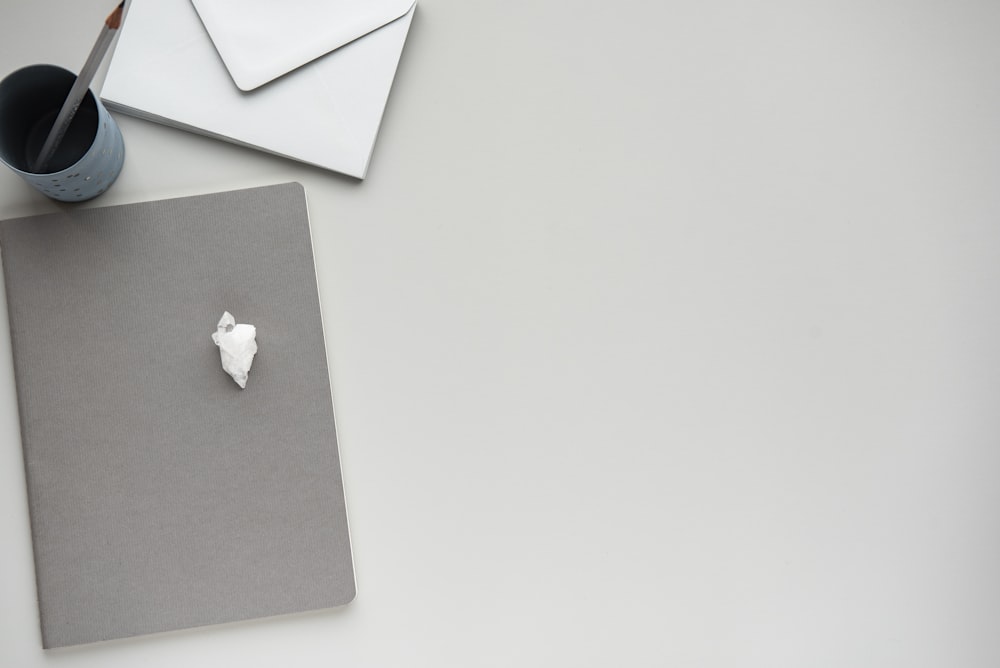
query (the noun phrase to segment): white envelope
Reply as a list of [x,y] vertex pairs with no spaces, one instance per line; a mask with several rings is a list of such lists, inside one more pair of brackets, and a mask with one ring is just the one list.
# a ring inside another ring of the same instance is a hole
[[[100,95],[109,109],[255,148],[360,178],[367,172],[384,109],[415,8],[415,0],[197,0],[198,11],[191,0],[131,0]],[[326,13],[334,9],[344,12],[335,21]],[[290,13],[296,20],[281,19]]]
[[221,57],[238,87],[246,91],[252,90],[401,17],[413,6],[415,0],[192,0]]

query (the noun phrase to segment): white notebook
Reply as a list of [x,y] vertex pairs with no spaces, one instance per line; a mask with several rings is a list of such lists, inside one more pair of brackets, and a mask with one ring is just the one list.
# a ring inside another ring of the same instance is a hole
[[[334,50],[324,54],[319,42],[302,40],[302,52],[292,59],[283,51],[278,69],[290,71],[249,91],[240,90],[191,0],[132,0],[100,95],[110,109],[269,152],[359,178],[365,177],[395,73],[416,5],[400,5],[398,0],[372,0],[376,4],[383,3],[385,24],[372,30],[370,21],[357,23],[358,37],[336,49],[343,36],[333,35],[327,45]],[[211,19],[221,43],[233,44],[233,32],[217,13]],[[302,17],[301,26],[310,25],[309,32],[321,32],[330,23],[327,16]],[[266,12],[259,11],[254,16],[267,20]],[[258,78],[267,78],[275,73],[272,69]],[[405,11],[399,18],[391,18],[397,11]],[[276,22],[273,34],[282,34]],[[351,2],[340,7],[349,11]]]

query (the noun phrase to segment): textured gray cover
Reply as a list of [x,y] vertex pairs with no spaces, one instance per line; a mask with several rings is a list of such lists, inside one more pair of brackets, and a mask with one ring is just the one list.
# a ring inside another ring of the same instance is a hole
[[[307,211],[303,188],[295,183],[209,195],[57,213],[1,222],[0,232],[28,492],[43,643],[46,648],[341,605],[355,597],[355,583]],[[259,350],[244,391],[223,370],[211,336],[224,310],[257,327]]]

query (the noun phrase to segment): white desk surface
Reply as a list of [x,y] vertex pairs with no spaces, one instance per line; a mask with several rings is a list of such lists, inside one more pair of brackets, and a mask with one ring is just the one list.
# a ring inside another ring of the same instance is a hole
[[[359,584],[358,599],[344,609],[165,634],[49,652],[41,650],[6,309],[0,309],[0,663],[10,667],[403,666],[995,667],[1000,664],[1000,75],[1000,4],[991,0],[873,2],[762,0],[586,2],[421,0],[365,182],[119,115],[128,150],[125,171],[109,193],[82,206],[108,205],[296,180],[305,184],[311,209]],[[6,2],[0,24],[0,63],[5,72],[37,61],[80,67],[112,2]],[[57,209],[7,170],[0,174],[0,218]]]

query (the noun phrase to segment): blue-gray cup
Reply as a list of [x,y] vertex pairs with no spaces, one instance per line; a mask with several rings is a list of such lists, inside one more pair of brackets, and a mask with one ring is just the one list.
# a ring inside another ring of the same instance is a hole
[[29,165],[38,154],[76,77],[72,72],[54,65],[32,65],[13,72],[0,82],[0,160],[27,182],[48,197],[67,202],[78,202],[94,198],[107,190],[119,175],[124,161],[124,144],[120,130],[111,115],[92,91],[88,91],[65,135],[43,173],[32,172]]

